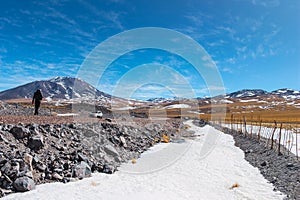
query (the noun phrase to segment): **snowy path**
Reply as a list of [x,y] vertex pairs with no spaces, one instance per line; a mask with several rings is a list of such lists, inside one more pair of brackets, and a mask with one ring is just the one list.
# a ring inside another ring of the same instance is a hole
[[[58,183],[54,183],[37,186],[37,189],[26,193],[21,193],[10,195],[3,199],[51,199],[55,200],[64,199],[76,199],[119,200],[128,199],[133,200],[137,199],[142,200],[151,199],[183,199],[196,200],[207,199],[211,200],[254,199],[266,200],[273,199],[283,199],[284,196],[279,193],[273,191],[273,186],[265,180],[258,170],[244,160],[244,153],[238,148],[234,146],[234,142],[232,137],[224,134],[209,126],[202,128],[196,127],[189,121],[188,123],[196,133],[197,139],[181,143],[159,144],[145,153],[138,159],[136,164],[126,164],[122,165],[119,171],[112,175],[102,174],[93,174],[93,177],[76,182],[66,184]],[[209,134],[214,134],[219,137],[216,142],[216,146],[209,155],[203,158],[200,157],[200,150],[206,141],[205,137]],[[229,189],[235,182],[241,186],[233,189]]]

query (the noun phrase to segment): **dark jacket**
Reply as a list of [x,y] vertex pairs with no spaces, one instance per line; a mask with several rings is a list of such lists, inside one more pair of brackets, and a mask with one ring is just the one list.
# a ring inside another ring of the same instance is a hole
[[37,90],[34,94],[32,101],[32,103],[36,102],[34,103],[40,103],[40,102],[43,98],[42,94],[40,90]]

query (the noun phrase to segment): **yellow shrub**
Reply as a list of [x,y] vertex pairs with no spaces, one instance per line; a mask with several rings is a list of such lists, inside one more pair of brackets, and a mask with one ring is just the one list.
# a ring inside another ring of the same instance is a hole
[[170,137],[164,134],[161,139],[161,142],[168,143],[170,142]]

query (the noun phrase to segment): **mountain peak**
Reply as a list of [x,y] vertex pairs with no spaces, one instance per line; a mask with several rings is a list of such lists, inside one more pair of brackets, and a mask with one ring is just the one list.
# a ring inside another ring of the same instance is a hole
[[268,92],[264,90],[260,89],[245,89],[231,93],[228,94],[224,97],[227,98],[240,98],[249,97],[260,96],[268,94]]
[[288,88],[283,88],[281,89],[275,90],[271,92],[271,94],[276,95],[277,95],[286,99],[291,100],[296,99],[300,99],[300,91],[295,90]]
[[[111,96],[102,92],[101,92],[94,87],[87,83],[79,79],[70,77],[54,77],[54,78],[47,80],[35,81],[6,91],[0,92],[0,100],[16,99],[21,98],[32,98],[33,94],[37,89],[41,89],[44,97],[50,99],[48,98],[60,99],[83,98],[89,98],[94,99],[100,96],[102,97],[111,98]],[[76,83],[76,87],[74,88],[75,83]]]

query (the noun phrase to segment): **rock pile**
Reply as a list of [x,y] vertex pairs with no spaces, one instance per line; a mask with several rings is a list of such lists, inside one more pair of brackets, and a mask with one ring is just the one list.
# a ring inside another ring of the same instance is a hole
[[36,184],[58,181],[66,183],[90,176],[94,172],[113,173],[122,162],[136,158],[143,152],[154,144],[163,135],[167,135],[171,136],[179,127],[179,123],[170,123],[159,124],[150,124],[141,127],[137,127],[107,123],[73,124],[46,124],[40,125],[36,124],[0,125],[0,197],[13,192],[22,192],[34,189]]

